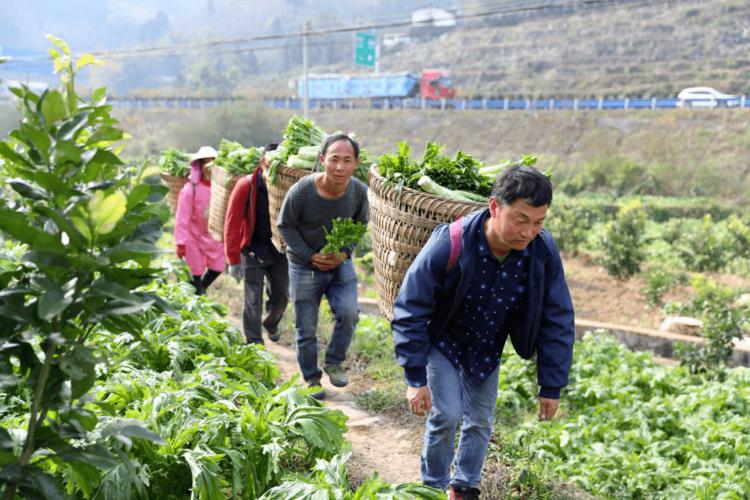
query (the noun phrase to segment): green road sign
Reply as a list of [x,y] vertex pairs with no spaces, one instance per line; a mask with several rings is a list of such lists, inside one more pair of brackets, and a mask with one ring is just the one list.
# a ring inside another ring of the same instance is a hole
[[355,55],[355,60],[356,64],[366,66],[374,66],[376,57],[376,42],[374,34],[365,32],[356,32]]

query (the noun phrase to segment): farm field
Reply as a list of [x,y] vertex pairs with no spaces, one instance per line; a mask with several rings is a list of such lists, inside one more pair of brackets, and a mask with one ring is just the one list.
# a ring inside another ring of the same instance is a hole
[[[422,419],[406,414],[403,373],[395,360],[389,324],[378,315],[362,315],[346,367],[353,376],[352,385],[323,406],[294,378],[292,311],[287,309],[280,343],[266,348],[246,344],[238,328],[242,289],[225,274],[205,298],[193,295],[186,266],[172,255],[171,220],[160,168],[184,166],[186,157],[165,144],[161,163],[143,158],[123,162],[120,145],[126,139],[100,90],[88,102],[76,94],[75,73],[87,59],[74,61],[66,44],[54,38],[57,64],[67,77],[61,88],[38,96],[26,88],[19,97],[23,119],[0,144],[0,420],[0,482],[3,498],[353,498],[445,498],[445,494],[414,482]],[[668,314],[699,318],[703,343],[676,349],[676,367],[659,364],[647,353],[633,353],[598,331],[576,343],[571,379],[557,419],[541,423],[536,417],[536,367],[505,349],[497,402],[495,431],[481,489],[491,498],[747,498],[750,484],[750,369],[729,367],[733,343],[750,333],[750,215],[723,191],[658,193],[669,176],[628,161],[587,163],[555,179],[557,194],[545,224],[561,248],[578,317],[655,329]],[[458,150],[450,156],[437,140],[423,146],[379,138],[384,150],[368,152],[380,176],[400,186],[406,198],[428,178],[439,186],[435,200],[477,208],[472,196],[487,196],[494,174],[477,158]],[[281,148],[268,157],[276,175],[295,161],[307,164],[303,148],[316,146],[330,127],[296,117],[274,132],[283,138]],[[354,252],[363,297],[375,298],[378,280],[377,239],[371,230]],[[219,140],[218,167],[250,168],[261,153],[246,143]],[[325,342],[331,330],[331,312],[324,302],[319,341]],[[534,165],[537,157],[510,154],[499,170],[512,163]],[[394,447],[399,461],[383,466]],[[371,417],[382,424],[359,425]]]

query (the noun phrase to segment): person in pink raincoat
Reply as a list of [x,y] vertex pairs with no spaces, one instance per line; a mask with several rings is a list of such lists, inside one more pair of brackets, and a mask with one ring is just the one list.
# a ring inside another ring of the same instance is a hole
[[191,158],[191,170],[188,183],[181,190],[177,206],[174,234],[177,257],[184,258],[190,269],[197,295],[203,295],[207,289],[221,273],[225,266],[223,243],[215,241],[208,232],[208,213],[211,193],[210,174],[210,164],[216,156],[216,151],[211,146],[204,146]]

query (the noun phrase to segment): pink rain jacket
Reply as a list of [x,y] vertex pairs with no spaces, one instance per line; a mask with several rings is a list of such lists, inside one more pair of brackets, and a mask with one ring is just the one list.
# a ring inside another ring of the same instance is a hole
[[185,261],[190,266],[192,275],[202,275],[206,267],[219,272],[224,271],[224,252],[223,243],[218,242],[211,237],[208,231],[208,214],[211,190],[210,183],[200,182],[194,182],[196,176],[191,175],[191,179],[181,190],[176,211],[174,236],[176,245],[184,245],[186,249]]

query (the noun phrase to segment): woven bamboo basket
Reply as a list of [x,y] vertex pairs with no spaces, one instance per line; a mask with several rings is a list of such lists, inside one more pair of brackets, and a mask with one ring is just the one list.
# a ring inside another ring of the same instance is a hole
[[403,188],[400,193],[395,187],[387,185],[385,179],[378,174],[377,166],[373,165],[369,173],[369,228],[371,237],[378,303],[381,313],[390,321],[393,317],[393,305],[407,270],[429,238],[434,228],[442,223],[452,222],[460,216],[487,207],[486,203],[456,201],[407,188]]
[[278,168],[276,176],[276,183],[266,183],[269,196],[269,211],[273,242],[280,251],[285,251],[286,245],[276,226],[278,217],[285,197],[290,188],[300,179],[312,173],[313,172],[305,170],[284,166],[283,165]]
[[160,175],[162,181],[169,189],[167,196],[168,203],[173,214],[176,214],[177,204],[179,198],[179,194],[183,187],[188,181],[188,177],[186,176],[182,177],[174,176],[162,172]]
[[211,170],[211,193],[209,209],[208,227],[209,233],[213,239],[219,242],[223,241],[224,224],[226,212],[231,193],[235,185],[242,175],[230,175],[227,171],[222,168],[214,166]]

